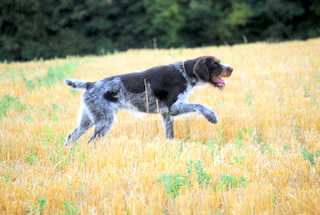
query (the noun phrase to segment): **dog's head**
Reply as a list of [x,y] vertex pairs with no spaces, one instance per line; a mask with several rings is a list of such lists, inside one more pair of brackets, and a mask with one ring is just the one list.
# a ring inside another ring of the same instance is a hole
[[211,56],[203,56],[205,57],[200,57],[198,61],[195,64],[193,69],[193,73],[199,80],[203,82],[212,84],[212,85],[221,89],[226,85],[225,81],[221,78],[225,77],[229,77],[232,74],[233,68],[227,65],[221,63],[219,59],[215,57]]

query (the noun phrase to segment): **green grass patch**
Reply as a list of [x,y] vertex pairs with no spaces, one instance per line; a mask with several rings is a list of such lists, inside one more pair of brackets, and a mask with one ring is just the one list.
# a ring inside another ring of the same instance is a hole
[[174,200],[180,193],[180,189],[186,186],[191,187],[195,184],[193,183],[197,183],[199,184],[201,188],[205,188],[209,186],[210,184],[211,176],[205,172],[205,164],[204,166],[201,160],[195,161],[191,158],[186,164],[188,168],[186,174],[174,173],[176,174],[161,174],[159,177],[158,181],[163,183],[164,186],[169,197],[172,197]]
[[236,176],[231,175],[223,174],[220,179],[217,185],[215,186],[214,187],[215,191],[217,189],[225,190],[229,190],[233,188],[245,187],[248,181],[249,180],[245,177],[243,177],[243,176],[238,179]]
[[24,104],[20,102],[18,97],[13,97],[7,94],[0,99],[0,122],[2,121],[4,116],[7,114],[7,110],[10,108],[14,108],[16,110],[25,110],[27,106]]
[[76,72],[76,68],[80,65],[78,63],[74,63],[68,62],[61,65],[51,66],[48,69],[47,73],[42,77],[37,77],[33,80],[28,80],[22,73],[22,78],[24,82],[26,87],[31,90],[35,89],[35,88],[43,86],[45,87],[49,87],[56,83],[56,82],[61,81],[69,76],[74,74]]

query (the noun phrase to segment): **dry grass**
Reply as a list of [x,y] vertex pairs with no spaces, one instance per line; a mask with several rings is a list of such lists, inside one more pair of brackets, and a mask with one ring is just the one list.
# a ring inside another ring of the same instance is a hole
[[[77,58],[39,62],[0,64],[0,214],[228,214],[320,214],[320,143],[320,38],[303,42],[292,42],[273,44],[261,43],[255,44],[192,49],[154,50],[134,50],[109,56]],[[108,136],[99,141],[95,146],[86,143],[92,131],[81,138],[76,147],[70,150],[61,146],[65,137],[76,125],[81,92],[72,91],[61,82],[65,76],[93,81],[112,75],[143,70],[154,66],[193,58],[203,55],[215,55],[235,69],[223,92],[211,87],[200,89],[190,97],[190,103],[202,103],[217,112],[220,122],[214,126],[198,115],[178,116],[175,124],[176,140],[166,142],[160,119],[157,115],[136,117],[126,113],[120,113],[114,126]],[[54,76],[61,71],[68,71],[60,77]],[[53,71],[53,78],[47,71]]]

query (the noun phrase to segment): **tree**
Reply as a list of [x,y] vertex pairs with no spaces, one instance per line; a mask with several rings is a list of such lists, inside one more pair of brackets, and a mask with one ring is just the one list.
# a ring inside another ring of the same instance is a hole
[[320,36],[320,0],[76,0],[0,0],[0,61],[7,60],[29,60],[41,58],[46,59],[71,55],[103,54],[115,50],[126,50],[130,48],[151,48],[155,46],[163,48],[187,46],[188,47],[242,43],[244,35],[251,42],[265,40],[276,40],[305,39]]
[[149,18],[150,16],[150,25],[148,29],[147,33],[151,38],[155,38],[160,46],[163,47],[180,46],[180,37],[179,33],[182,28],[185,24],[185,18],[178,0],[143,0],[146,9],[146,13]]

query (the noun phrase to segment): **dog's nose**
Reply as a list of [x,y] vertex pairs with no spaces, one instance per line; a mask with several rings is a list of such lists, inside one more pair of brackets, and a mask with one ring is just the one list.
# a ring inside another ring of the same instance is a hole
[[233,72],[233,68],[231,67],[229,67],[226,69],[230,71],[230,73]]

